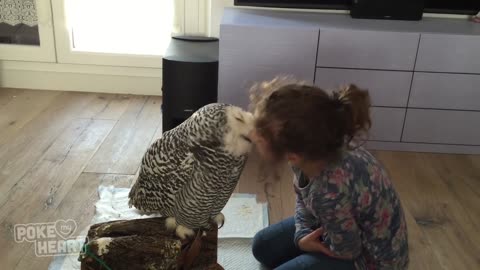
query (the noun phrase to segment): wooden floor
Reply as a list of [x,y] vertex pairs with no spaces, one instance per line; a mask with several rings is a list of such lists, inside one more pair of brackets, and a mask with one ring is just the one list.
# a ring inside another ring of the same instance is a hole
[[[94,203],[97,199],[96,187],[101,184],[112,184],[124,188],[130,185],[145,150],[153,140],[161,136],[160,97],[152,97],[65,92],[0,89],[0,269],[47,269],[52,257],[35,257],[33,243],[15,243],[13,231],[15,224],[53,222],[59,219],[74,219],[80,228],[87,226],[94,213]],[[427,154],[392,152],[375,152],[376,156],[386,165],[390,172],[407,214],[411,254],[411,269],[480,269],[480,156]],[[261,201],[268,201],[272,223],[294,214],[294,195],[291,182],[292,176],[286,167],[272,174],[254,154],[250,159],[237,188],[238,192],[256,193]]]

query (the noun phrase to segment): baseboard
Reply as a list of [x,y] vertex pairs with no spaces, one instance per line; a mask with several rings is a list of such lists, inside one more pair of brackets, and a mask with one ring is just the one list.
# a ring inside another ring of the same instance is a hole
[[455,154],[480,154],[480,146],[451,145],[435,144],[410,143],[396,142],[387,142],[369,141],[366,145],[367,149],[378,150],[400,151],[417,152],[444,153]]
[[15,61],[2,61],[0,64],[0,87],[9,88],[20,88],[46,90],[74,91],[87,92],[115,93],[145,95],[162,95],[161,89],[162,85],[162,69],[122,67],[116,67],[66,64],[44,63],[25,62]]

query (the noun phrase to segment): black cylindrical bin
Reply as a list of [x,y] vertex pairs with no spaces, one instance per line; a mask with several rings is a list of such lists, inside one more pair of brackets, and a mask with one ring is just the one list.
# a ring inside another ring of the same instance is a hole
[[203,106],[210,103],[217,102],[218,84],[218,38],[187,36],[173,37],[171,42],[163,58],[163,85],[162,89],[163,95],[162,109],[163,119],[163,133],[172,129],[189,117],[197,110]]

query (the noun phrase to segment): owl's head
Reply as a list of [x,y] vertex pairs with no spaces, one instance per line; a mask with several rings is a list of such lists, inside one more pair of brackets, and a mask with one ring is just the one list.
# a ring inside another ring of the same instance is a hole
[[254,127],[253,115],[250,113],[241,109],[241,108],[234,106],[225,106],[226,124],[227,126],[226,131],[223,137],[223,144],[226,151],[233,155],[238,156],[244,155],[251,151],[252,146],[252,142],[249,136]]
[[211,103],[199,109],[186,121],[181,126],[188,132],[188,137],[191,141],[209,148],[220,148],[232,155],[237,156],[241,156],[250,152],[252,146],[252,142],[249,136],[254,126],[253,115],[250,113],[238,107],[229,104],[217,103]]

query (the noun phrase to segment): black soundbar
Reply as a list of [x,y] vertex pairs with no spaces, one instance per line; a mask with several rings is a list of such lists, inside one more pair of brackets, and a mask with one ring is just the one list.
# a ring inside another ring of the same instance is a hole
[[424,7],[424,0],[353,0],[350,14],[353,18],[368,19],[378,19],[401,20],[421,20],[422,18]]

